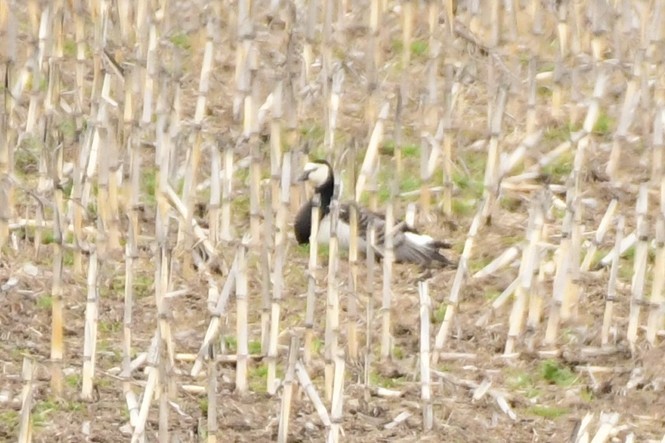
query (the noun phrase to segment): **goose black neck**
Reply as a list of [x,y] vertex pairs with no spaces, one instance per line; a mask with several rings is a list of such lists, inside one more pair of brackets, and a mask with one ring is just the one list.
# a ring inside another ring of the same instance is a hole
[[330,213],[330,205],[333,197],[334,191],[334,180],[332,177],[325,183],[316,189],[316,193],[320,195],[321,214],[324,215]]

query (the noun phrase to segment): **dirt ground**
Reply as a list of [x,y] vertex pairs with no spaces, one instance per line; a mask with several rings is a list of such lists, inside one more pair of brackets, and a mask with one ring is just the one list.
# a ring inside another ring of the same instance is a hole
[[[600,330],[605,312],[609,267],[580,274],[581,294],[574,318],[561,325],[555,349],[542,346],[552,292],[553,274],[546,274],[536,290],[546,298],[544,316],[535,330],[528,330],[517,338],[517,357],[504,357],[512,298],[495,312],[490,304],[517,276],[518,262],[482,279],[465,278],[444,359],[432,366],[434,429],[424,433],[419,363],[420,325],[417,285],[422,270],[401,263],[394,266],[392,320],[393,354],[389,362],[378,359],[380,290],[380,269],[375,288],[370,387],[363,385],[364,360],[347,362],[342,422],[343,441],[356,442],[553,442],[574,441],[580,425],[590,416],[589,441],[606,421],[610,441],[661,441],[665,434],[665,346],[648,347],[642,326],[636,349],[631,350],[626,339],[634,252],[623,256],[611,328],[612,346],[600,349]],[[14,441],[19,435],[23,360],[27,355],[36,361],[32,414],[35,442],[130,441],[131,431],[120,371],[122,362],[124,261],[121,253],[102,262],[100,273],[100,303],[94,400],[80,400],[87,280],[68,266],[65,272],[65,395],[57,398],[50,390],[51,297],[53,244],[43,244],[35,251],[32,232],[17,229],[0,258],[0,441]],[[468,60],[469,42],[459,38],[455,42],[459,64],[468,63],[467,79],[462,81],[463,113],[456,115],[454,125],[455,197],[460,205],[454,215],[444,217],[436,204],[429,215],[418,214],[417,226],[422,231],[455,244],[449,254],[458,261],[481,196],[487,145],[487,91],[480,81],[487,73],[487,58],[477,52]],[[629,230],[633,229],[637,185],[649,179],[651,152],[645,141],[626,140],[619,181],[602,177],[618,118],[626,77],[618,73],[609,81],[614,88],[602,103],[609,128],[596,130],[583,170],[583,197],[590,202],[583,215],[585,245],[591,239],[611,199],[616,198]],[[218,442],[275,441],[277,434],[282,390],[272,397],[265,390],[265,362],[260,358],[250,361],[250,394],[235,393],[235,364],[218,364]],[[205,13],[202,2],[192,1],[172,5],[170,30],[164,35],[165,65],[179,56],[184,119],[193,118],[202,53],[196,39],[202,39]],[[180,268],[185,252],[175,250],[172,288],[185,290],[168,302],[176,353],[197,353],[210,320],[206,283],[199,272]],[[472,274],[512,245],[524,245],[530,204],[537,191],[521,189],[503,192],[489,222],[477,234],[470,263]],[[169,418],[171,442],[201,441],[206,436],[208,399],[183,387],[206,384],[205,376],[190,377],[191,361],[179,358],[169,377],[175,387]],[[232,119],[234,52],[217,50],[205,130],[229,140],[241,132],[241,123]],[[154,291],[154,242],[146,241],[137,261],[137,296],[133,310],[133,348],[136,354],[147,351],[157,324]],[[297,246],[290,233],[282,317],[283,345],[288,345],[288,332],[303,327],[307,287],[307,251]],[[584,117],[586,101],[569,102],[564,116],[550,114],[547,91],[541,91],[537,116],[546,134],[524,161],[531,164],[558,145]],[[289,441],[324,441],[327,433],[311,401],[298,389],[292,407]],[[348,79],[340,119],[339,144],[345,144],[368,131],[361,112],[365,95]],[[457,270],[447,268],[427,275],[432,302],[431,335],[438,331]],[[526,97],[513,90],[501,143],[507,153],[523,139]],[[362,63],[366,29],[349,27],[334,43],[352,73]],[[299,124],[299,146],[293,152],[320,152],[322,120],[305,112]],[[261,273],[249,273],[250,341],[256,344],[260,337]],[[262,64],[284,41],[285,29],[258,21],[258,43]],[[419,145],[419,92],[414,92],[405,104],[403,144]],[[567,184],[574,157],[568,155],[532,182],[542,187]],[[399,14],[388,13],[384,50],[387,66],[399,59]],[[545,261],[551,260],[560,240],[563,211],[551,210],[546,220]],[[324,340],[326,265],[318,275],[320,292],[315,329],[317,339]],[[323,350],[318,348],[308,372],[319,392],[323,392]],[[426,81],[425,58],[413,57],[411,71],[411,91]],[[158,400],[153,402],[147,424],[147,441],[158,441]],[[15,214],[33,216],[36,205],[23,190],[18,194]],[[27,12],[18,7],[20,48],[30,47]],[[28,189],[35,189],[37,168],[23,165],[16,176]],[[399,76],[386,67],[380,90],[388,97],[398,86]],[[368,296],[363,279],[359,292],[361,344],[365,342],[365,312]],[[232,302],[224,333],[227,350],[234,347],[235,309]],[[342,324],[346,326],[350,292],[347,281],[341,283]],[[141,224],[147,239],[154,234],[154,201]],[[130,379],[135,392],[143,392],[147,378],[144,365]],[[109,44],[122,59],[131,51],[119,44],[117,30],[110,33]],[[224,15],[220,47],[236,47]],[[418,154],[404,159],[407,174],[418,175],[420,159]],[[247,181],[238,177],[234,183],[236,201],[247,196]],[[247,210],[234,214],[236,233],[248,227]],[[578,95],[590,97],[593,89],[592,77],[583,77]],[[614,233],[612,229],[598,247],[603,256],[613,248]],[[407,203],[417,201],[417,196],[398,199],[397,214],[403,217]],[[415,29],[416,39],[425,39],[426,19],[420,18]],[[544,48],[539,68],[546,71],[554,56]],[[381,156],[382,178],[390,176],[390,155]],[[655,223],[657,212],[656,185],[649,210],[650,220]],[[365,9],[360,7],[347,17],[350,24],[362,20]],[[264,171],[270,170],[268,146],[261,148]],[[395,129],[391,121],[386,130],[386,153]],[[18,120],[26,118],[27,100],[19,103]],[[258,253],[250,250],[250,267],[258,270]],[[526,69],[516,61],[516,75],[526,82]],[[286,364],[286,352],[279,353],[280,377]],[[653,271],[655,247],[650,249],[648,274]],[[63,73],[63,83],[73,82],[72,70]],[[340,276],[348,275],[348,263],[341,261]],[[377,388],[385,388],[399,395],[389,396]],[[73,157],[78,141],[73,141],[70,153]],[[556,350],[550,357],[538,351]],[[640,326],[646,325],[645,306]],[[518,57],[506,50],[504,58]],[[302,107],[315,106],[303,99]],[[216,276],[221,287],[225,276]]]
[[[590,278],[585,288],[584,317],[565,330],[566,340],[561,357],[546,360],[526,351],[516,359],[501,358],[506,338],[508,312],[498,312],[484,328],[473,325],[479,316],[488,311],[487,292],[506,284],[498,277],[466,286],[448,347],[449,352],[469,353],[470,357],[441,362],[432,368],[447,374],[452,378],[433,377],[434,430],[423,433],[418,361],[419,339],[418,301],[413,268],[397,264],[394,288],[395,301],[393,334],[398,355],[389,362],[376,361],[372,366],[372,388],[367,392],[363,386],[362,362],[348,362],[342,426],[346,441],[407,441],[496,442],[567,441],[585,414],[594,413],[591,436],[595,431],[600,413],[620,413],[612,434],[621,440],[633,433],[637,442],[662,439],[665,402],[662,392],[663,347],[641,351],[634,358],[619,336],[617,351],[595,357],[583,355],[582,346],[595,342],[603,313],[604,275]],[[50,284],[49,272],[32,279],[20,271],[25,262],[45,267],[32,254],[16,255],[10,274],[21,282],[3,296],[1,356],[3,379],[1,390],[6,406],[0,426],[0,438],[9,442],[17,436],[20,401],[22,357],[28,355],[37,360],[34,406],[35,441],[127,441],[128,415],[118,375],[121,362],[122,293],[114,289],[103,295],[98,345],[96,398],[90,402],[79,400],[85,299],[83,279],[69,275],[66,319],[66,396],[60,400],[51,396],[49,386],[50,309],[42,300]],[[260,377],[253,376],[253,392],[245,396],[234,393],[234,364],[219,364],[218,421],[220,441],[273,441],[277,434],[280,395],[269,397]],[[189,282],[190,294],[173,302],[173,326],[178,352],[197,352],[208,322],[204,287]],[[174,441],[197,441],[206,422],[206,402],[203,397],[178,390],[169,422]],[[324,441],[324,428],[311,402],[300,392],[293,406],[290,441]],[[148,293],[135,305],[135,349],[146,350],[149,344],[156,320],[153,298]],[[302,325],[306,287],[302,283],[288,287],[282,319],[284,330]],[[512,420],[489,394],[475,401],[472,388],[464,381],[479,384],[485,380],[505,397],[516,417]],[[454,271],[449,269],[435,275],[429,283],[434,307],[443,302],[449,292]],[[205,378],[193,379],[188,374],[192,363],[179,362],[173,375],[176,385],[205,383]],[[617,306],[616,330],[626,330],[628,301],[625,297]],[[323,365],[321,354],[315,360],[309,374],[322,391]],[[147,426],[156,442],[157,408],[155,403]],[[398,398],[378,396],[376,387],[385,387],[400,393]],[[145,373],[135,372],[132,383],[138,391],[145,385]],[[411,415],[397,426],[388,425],[403,411]],[[295,256],[293,265],[306,266],[306,257]],[[478,240],[492,242],[492,236],[485,230]],[[253,304],[260,304],[258,292],[249,294]],[[255,340],[259,333],[257,321],[250,331]],[[320,303],[318,318],[325,318],[325,307]],[[548,367],[564,376],[548,376]],[[315,328],[322,334],[324,326],[322,320]],[[377,344],[379,320],[374,322]],[[432,327],[435,332],[440,323],[433,320]],[[644,377],[631,385],[637,374]],[[231,331],[235,320],[229,317]]]

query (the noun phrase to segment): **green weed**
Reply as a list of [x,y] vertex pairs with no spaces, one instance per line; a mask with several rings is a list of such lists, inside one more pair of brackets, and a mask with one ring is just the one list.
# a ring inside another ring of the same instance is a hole
[[573,372],[568,368],[559,364],[557,361],[549,359],[541,363],[540,370],[540,376],[546,381],[552,384],[556,384],[558,386],[570,386],[575,382],[577,378]]
[[428,42],[423,40],[416,40],[411,43],[410,51],[411,49],[411,54],[415,56],[416,57],[422,57],[426,56],[427,53],[429,48]]
[[393,388],[399,385],[402,380],[401,377],[392,378],[386,377],[376,372],[370,372],[370,383],[375,386],[380,386],[386,388]]
[[51,294],[42,294],[37,300],[37,306],[39,309],[51,311],[53,303],[53,299]]
[[447,304],[445,303],[440,303],[438,307],[432,312],[432,316],[433,320],[437,323],[440,323],[444,320],[447,308]]
[[601,135],[610,134],[611,130],[614,125],[614,120],[610,116],[603,112],[601,112],[598,117],[597,121],[594,125],[593,130],[594,133]]
[[76,389],[80,388],[81,384],[81,376],[78,372],[73,374],[67,375],[64,380],[66,385],[70,387],[71,388]]
[[552,420],[562,416],[568,414],[569,410],[563,407],[549,406],[539,405],[535,405],[529,408],[529,412],[537,416]]
[[232,336],[224,336],[224,344],[226,348],[226,352],[229,353],[235,353],[237,350],[237,341],[236,337]]
[[207,397],[206,397],[199,399],[199,410],[201,411],[201,415],[203,416],[207,416],[208,410],[208,401]]
[[20,416],[19,412],[11,409],[5,409],[0,411],[0,435],[10,436],[17,436],[18,434],[20,422]]
[[259,341],[253,340],[248,343],[248,350],[250,354],[260,354],[261,352],[261,344]]
[[541,393],[536,384],[536,380],[528,372],[520,371],[512,371],[509,375],[507,379],[507,384],[513,389],[521,391],[527,398],[534,398],[539,397]]
[[546,165],[541,169],[541,173],[550,178],[550,181],[563,182],[570,174],[573,168],[573,162],[572,153],[568,152],[563,154],[558,158]]
[[170,42],[175,46],[181,49],[187,50],[191,50],[191,41],[188,35],[184,33],[176,33],[169,38]]
[[461,216],[470,216],[476,211],[476,207],[478,200],[472,199],[465,200],[459,199],[452,199],[452,213]]

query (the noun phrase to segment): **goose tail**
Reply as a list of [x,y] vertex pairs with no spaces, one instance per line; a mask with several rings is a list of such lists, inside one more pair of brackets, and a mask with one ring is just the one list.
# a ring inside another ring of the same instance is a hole
[[456,264],[450,260],[440,252],[440,249],[447,249],[451,247],[449,243],[442,241],[436,240],[427,235],[410,232],[404,232],[404,240],[395,246],[395,260],[398,262],[409,262],[428,267],[452,267]]

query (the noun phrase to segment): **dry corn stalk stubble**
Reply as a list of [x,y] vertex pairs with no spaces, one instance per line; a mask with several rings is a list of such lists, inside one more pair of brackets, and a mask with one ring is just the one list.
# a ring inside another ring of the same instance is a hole
[[[618,351],[624,338],[638,357],[646,340],[657,349],[663,334],[663,79],[661,2],[574,2],[550,11],[538,2],[328,2],[191,2],[61,1],[1,2],[3,98],[0,120],[0,242],[3,274],[24,280],[22,265],[33,261],[39,270],[36,280],[49,291],[47,321],[34,314],[10,323],[23,342],[49,346],[50,394],[70,398],[73,372],[82,398],[121,397],[134,441],[185,435],[178,420],[205,420],[210,442],[223,430],[234,400],[261,390],[274,394],[295,385],[303,392],[271,406],[282,418],[280,440],[309,427],[292,409],[294,400],[314,405],[311,422],[333,442],[358,430],[356,397],[388,415],[368,438],[385,438],[384,432],[404,432],[417,417],[408,401],[423,402],[423,416],[415,426],[442,433],[441,386],[426,380],[446,359],[454,372],[467,359],[485,359],[493,336],[508,337],[502,351],[520,368],[524,351],[550,356],[564,355],[577,340],[590,345],[586,354]],[[423,327],[410,333],[428,335],[427,316],[438,331],[433,342],[423,335],[414,347],[395,312],[419,290],[409,271],[391,262],[391,235],[386,235],[385,261],[360,260],[355,244],[346,263],[335,247],[310,246],[309,260],[291,245],[289,218],[301,192],[291,179],[305,154],[305,138],[315,153],[345,165],[353,187],[341,195],[388,212],[387,234],[408,203],[419,203],[417,223],[437,237],[441,212],[460,226],[450,232],[461,254],[457,271],[436,275],[420,289]],[[49,423],[62,424],[65,414],[57,409],[48,421],[41,416],[46,400],[35,386],[27,360],[18,437],[40,439]],[[380,372],[392,363],[405,372],[417,370],[407,355],[420,354],[421,397],[404,388],[415,381]],[[304,332],[302,354],[293,349],[288,363],[285,338]],[[414,177],[419,196],[405,203],[399,191]],[[381,310],[374,310],[375,298],[377,265],[382,267]],[[221,336],[234,338],[234,356],[219,354]],[[110,431],[117,418],[92,425],[92,437]],[[479,399],[486,386],[439,376],[473,390]],[[389,385],[405,399],[370,396]],[[207,412],[187,394],[194,391],[208,394]],[[343,153],[352,137],[364,148],[347,158]],[[625,418],[604,417],[603,432],[609,432]],[[195,216],[198,202],[208,202],[207,223]],[[22,359],[11,358],[7,371],[18,376]],[[533,426],[542,434],[553,421],[542,417]],[[497,402],[510,420],[515,412],[497,395]],[[493,290],[500,295],[490,303],[478,301]],[[449,418],[454,426],[467,426],[462,415]],[[210,261],[192,258],[195,244]],[[362,377],[354,372],[356,356],[363,360]],[[44,292],[21,280],[21,291]],[[613,406],[596,397],[595,411]],[[589,416],[585,420],[577,435],[589,434]],[[108,348],[117,346],[122,355],[115,361]],[[530,218],[522,201],[534,199]],[[457,403],[476,413],[467,397]],[[606,295],[604,303],[593,302],[597,291]],[[475,217],[460,211],[465,205],[477,211]],[[208,265],[219,262],[220,275]]]

